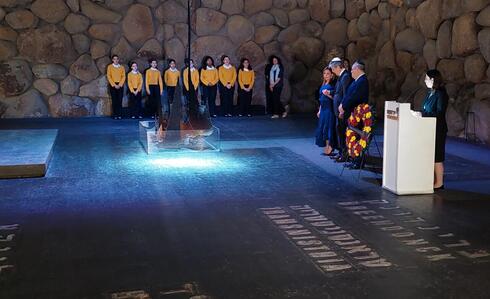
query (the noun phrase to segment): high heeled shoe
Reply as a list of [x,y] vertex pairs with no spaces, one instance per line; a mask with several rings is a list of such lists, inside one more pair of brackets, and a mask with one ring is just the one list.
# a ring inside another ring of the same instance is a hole
[[445,188],[444,189],[444,184],[439,187],[434,187],[433,190],[435,191],[444,190]]

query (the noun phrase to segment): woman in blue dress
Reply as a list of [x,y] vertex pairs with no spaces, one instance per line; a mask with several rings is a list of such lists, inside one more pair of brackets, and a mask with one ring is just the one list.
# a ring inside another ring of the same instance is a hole
[[337,147],[336,126],[336,121],[333,109],[333,93],[335,85],[335,80],[333,72],[330,68],[326,67],[323,71],[323,83],[319,91],[319,98],[320,106],[317,114],[318,120],[318,124],[316,132],[316,145],[325,149],[322,155],[329,156],[333,155],[333,149]]

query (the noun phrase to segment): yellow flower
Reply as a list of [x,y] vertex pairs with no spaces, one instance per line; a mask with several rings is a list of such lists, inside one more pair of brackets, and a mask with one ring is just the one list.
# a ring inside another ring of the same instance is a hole
[[350,140],[350,142],[354,142],[356,139],[355,135],[354,137],[353,135]]
[[367,112],[365,116],[365,118],[371,118],[372,117],[372,113],[371,112]]
[[367,143],[366,142],[366,141],[361,139],[359,142],[360,145],[364,148],[366,148]]
[[358,117],[356,117],[356,121],[359,122],[360,122],[360,118]]
[[367,133],[370,133],[372,129],[371,127],[367,126],[365,127],[364,127],[363,131]]
[[346,134],[347,138],[348,136],[349,138],[352,133],[352,131],[351,130],[347,130]]

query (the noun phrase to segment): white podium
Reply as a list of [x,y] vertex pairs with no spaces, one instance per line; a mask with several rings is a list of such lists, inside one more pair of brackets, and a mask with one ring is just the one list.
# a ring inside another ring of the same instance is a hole
[[399,103],[395,101],[389,101],[385,103],[383,162],[383,176],[382,187],[398,195],[419,194],[426,194],[433,193],[434,171],[435,145],[436,118],[423,117],[417,112],[411,111],[409,103]]

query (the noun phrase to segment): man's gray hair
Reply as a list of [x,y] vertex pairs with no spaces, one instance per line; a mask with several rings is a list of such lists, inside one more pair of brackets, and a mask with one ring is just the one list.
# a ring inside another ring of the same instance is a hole
[[332,61],[331,63],[330,61],[329,67],[333,69],[333,68],[338,67],[344,68],[344,65],[342,61]]
[[361,63],[357,62],[356,62],[352,65],[352,69],[356,68],[362,71],[363,72],[365,72],[365,65]]

